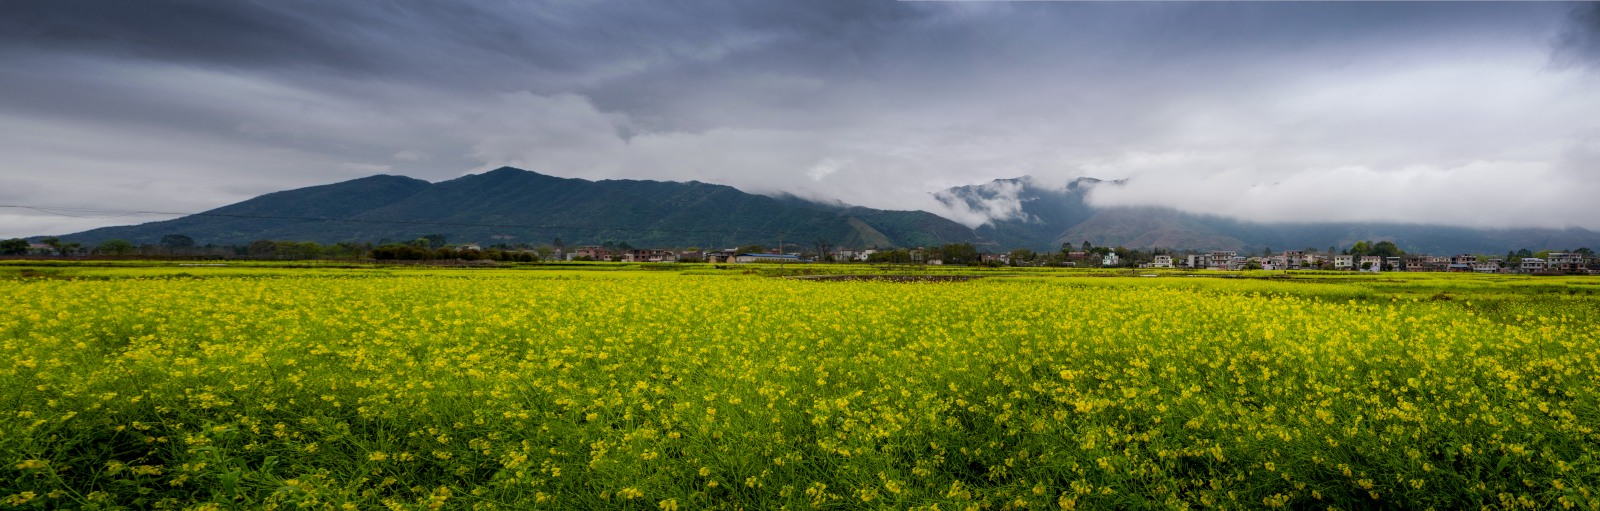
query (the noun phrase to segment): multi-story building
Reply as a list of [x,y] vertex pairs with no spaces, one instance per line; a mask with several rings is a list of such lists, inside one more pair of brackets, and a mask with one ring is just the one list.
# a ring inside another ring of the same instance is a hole
[[1404,257],[1404,271],[1446,271],[1450,263],[1450,258],[1440,256],[1418,255],[1412,255]]
[[1294,258],[1283,255],[1278,255],[1262,258],[1261,263],[1263,269],[1274,270],[1284,270],[1289,269],[1293,266],[1298,267],[1298,261]]
[[1526,273],[1542,272],[1547,270],[1548,267],[1547,260],[1540,258],[1529,257],[1521,259],[1519,267],[1519,271]]
[[635,249],[622,252],[621,260],[625,262],[675,262],[679,259],[677,253],[671,250],[649,249]]
[[1312,269],[1319,268],[1321,264],[1326,258],[1320,255],[1312,253],[1305,253],[1301,259],[1301,264],[1302,268],[1308,268]]
[[1285,269],[1299,269],[1305,266],[1309,266],[1305,260],[1307,254],[1303,251],[1283,251],[1278,257],[1282,259]]
[[1235,262],[1238,257],[1234,251],[1214,251],[1200,254],[1190,254],[1187,258],[1187,264],[1190,268],[1201,269],[1226,270],[1235,270],[1242,266],[1244,261]]
[[1585,258],[1580,253],[1552,252],[1545,257],[1547,269],[1551,271],[1577,272],[1585,270]]
[[1357,263],[1357,269],[1364,271],[1378,272],[1383,270],[1382,265],[1384,261],[1384,258],[1380,256],[1361,256]]
[[1355,256],[1349,255],[1333,255],[1333,266],[1335,270],[1352,270],[1355,266]]
[[615,252],[609,249],[599,246],[584,246],[574,252],[574,258],[590,258],[597,261],[609,261],[615,256]]

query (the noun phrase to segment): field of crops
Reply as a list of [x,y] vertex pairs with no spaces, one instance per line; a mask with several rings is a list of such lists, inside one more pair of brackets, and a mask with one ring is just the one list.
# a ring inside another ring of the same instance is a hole
[[1306,274],[1287,279],[1109,276],[1059,272],[991,272],[970,282],[817,282],[703,267],[686,270],[120,267],[12,267],[0,267],[0,508],[343,509],[840,509],[1371,508],[1600,508],[1600,279]]

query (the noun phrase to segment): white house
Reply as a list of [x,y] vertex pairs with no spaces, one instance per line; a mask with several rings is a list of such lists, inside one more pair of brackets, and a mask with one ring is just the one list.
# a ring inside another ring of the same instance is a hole
[[1349,255],[1335,255],[1333,258],[1334,269],[1339,270],[1349,270],[1355,267],[1354,266],[1355,256]]
[[1107,253],[1103,259],[1101,265],[1105,267],[1112,267],[1117,266],[1120,262],[1120,258],[1114,253]]
[[1174,268],[1173,261],[1170,255],[1156,255],[1149,267],[1154,268]]

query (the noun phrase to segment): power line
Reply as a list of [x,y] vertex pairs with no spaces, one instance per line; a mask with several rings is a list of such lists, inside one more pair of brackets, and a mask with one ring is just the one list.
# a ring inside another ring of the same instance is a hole
[[[699,234],[737,234],[749,231],[733,230],[600,227],[516,224],[493,224],[485,223],[366,219],[233,214],[205,212],[176,212],[44,206],[32,205],[0,204],[0,208],[12,208],[34,210],[42,213],[79,218],[95,218],[99,219],[116,218],[134,215],[153,215],[198,216],[228,218],[299,221],[312,222],[335,222],[375,224],[422,225],[460,227],[470,227],[601,231],[648,232]],[[73,215],[60,212],[116,214],[102,217]]]
[[73,215],[59,212],[62,211],[85,212],[103,212],[98,210],[78,208],[51,208],[20,206],[0,206],[1,207],[13,207],[30,209],[51,215],[75,218],[94,219],[105,219],[118,218],[138,214],[135,212],[106,216]]

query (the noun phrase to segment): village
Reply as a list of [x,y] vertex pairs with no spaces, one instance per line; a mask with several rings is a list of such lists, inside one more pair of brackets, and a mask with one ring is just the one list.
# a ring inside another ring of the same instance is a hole
[[686,263],[746,264],[757,263],[848,263],[983,266],[1167,269],[1228,271],[1253,270],[1323,270],[1365,272],[1447,272],[1509,274],[1600,274],[1600,261],[1588,247],[1567,251],[1514,251],[1501,256],[1480,254],[1443,256],[1403,253],[1392,242],[1361,243],[1342,251],[1297,250],[1274,252],[1267,248],[1254,255],[1231,251],[1142,250],[1119,247],[1096,247],[1086,241],[1080,246],[1064,245],[1060,251],[1043,252],[1021,249],[1000,253],[985,252],[970,243],[952,243],[936,247],[856,249],[788,244],[777,248],[752,245],[720,249],[634,248],[623,242],[581,246],[574,249],[562,245],[444,244],[440,236],[378,246],[350,243],[320,245],[316,243],[260,240],[244,247],[195,246],[191,242],[136,246],[116,239],[88,249],[49,238],[47,243],[6,240],[1,256],[30,258],[81,257],[130,257],[247,259],[329,259],[415,261],[452,261]]
[[[1286,251],[1270,255],[1245,256],[1235,251],[1194,252],[1177,255],[1169,253],[1152,253],[1145,256],[1128,258],[1118,253],[1139,252],[1120,249],[1062,252],[1059,257],[1045,258],[1028,251],[1013,251],[1009,253],[977,253],[975,261],[962,261],[955,264],[984,264],[996,266],[1041,266],[1213,270],[1221,271],[1256,270],[1323,270],[1377,272],[1453,272],[1543,274],[1581,274],[1600,273],[1600,261],[1587,249],[1571,252],[1542,252],[1520,257],[1515,253],[1502,257],[1467,254],[1444,256],[1410,254],[1397,256],[1338,254],[1303,251]],[[950,251],[947,247],[889,250],[869,249],[837,249],[819,253],[815,251],[784,252],[776,249],[759,252],[743,252],[735,248],[720,250],[620,249],[598,246],[585,246],[569,252],[555,254],[560,260],[639,262],[703,262],[739,264],[752,263],[883,262],[936,265],[950,264],[943,255]],[[898,261],[888,254],[902,255]]]

